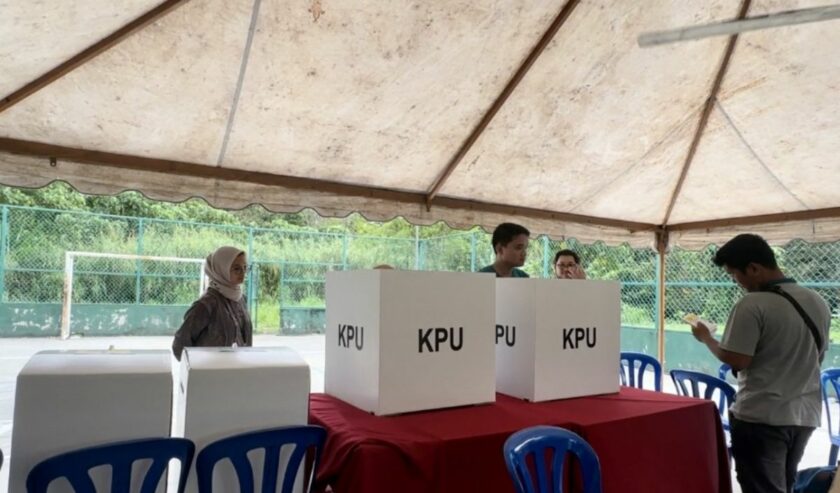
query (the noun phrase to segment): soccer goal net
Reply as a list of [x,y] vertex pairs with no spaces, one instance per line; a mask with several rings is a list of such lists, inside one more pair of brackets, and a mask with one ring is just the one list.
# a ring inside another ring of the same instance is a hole
[[134,304],[153,305],[167,305],[188,304],[206,291],[207,280],[204,274],[205,259],[78,251],[67,251],[65,255],[65,267],[61,319],[61,338],[70,337],[72,311],[74,303],[124,305]]

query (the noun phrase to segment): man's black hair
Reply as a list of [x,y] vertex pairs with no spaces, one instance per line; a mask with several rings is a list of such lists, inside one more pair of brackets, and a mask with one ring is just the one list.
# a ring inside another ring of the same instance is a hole
[[498,246],[505,246],[511,242],[515,237],[523,234],[527,236],[531,236],[529,230],[522,226],[514,223],[502,223],[496,227],[493,233],[491,242],[494,252],[496,252]]
[[721,267],[726,266],[730,268],[745,272],[747,267],[750,263],[755,263],[771,269],[778,268],[774,252],[766,241],[760,236],[753,234],[742,234],[733,238],[726,243],[717,251],[713,260],[714,264]]
[[580,259],[579,255],[575,252],[568,249],[564,249],[557,252],[554,258],[554,264],[556,264],[561,256],[569,256],[573,257],[576,264],[580,265]]

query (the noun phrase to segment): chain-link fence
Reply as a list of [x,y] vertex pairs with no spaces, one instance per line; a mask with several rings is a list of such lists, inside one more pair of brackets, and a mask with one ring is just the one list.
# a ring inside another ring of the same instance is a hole
[[[401,269],[475,271],[493,262],[490,235],[480,229],[425,238],[423,227],[413,227],[413,236],[397,238],[363,236],[340,232],[293,231],[117,216],[2,205],[0,212],[0,336],[58,335],[67,252],[95,252],[200,260],[221,244],[237,245],[247,251],[251,268],[244,287],[257,331],[272,333],[322,332],[324,325],[325,273],[331,270],[361,269],[385,263]],[[185,308],[194,300],[200,288],[200,263],[78,256],[74,261],[71,332],[78,334],[170,334],[178,327]],[[524,269],[533,277],[554,277],[554,252],[567,247],[579,253],[589,278],[621,281],[622,285],[622,348],[656,354],[658,306],[658,255],[651,249],[634,249],[627,246],[583,245],[572,239],[560,241],[540,237],[532,239]],[[715,363],[703,346],[695,343],[682,317],[691,311],[722,326],[741,291],[711,260],[716,248],[711,246],[699,252],[675,249],[667,254],[665,296],[666,352],[670,366],[683,366],[689,361],[710,371]],[[819,244],[796,241],[775,250],[783,270],[802,284],[818,290],[829,302],[833,311],[832,340],[840,336],[840,242]]]
[[[681,319],[688,313],[695,313],[707,320],[715,322],[722,331],[732,306],[742,295],[742,290],[734,284],[726,273],[711,262],[717,249],[714,245],[699,251],[689,251],[676,249],[667,255],[665,305],[666,355],[670,353],[679,356],[675,365],[711,371],[720,365],[701,344],[693,344],[689,326]],[[795,240],[782,247],[774,247],[779,266],[786,275],[795,279],[802,285],[816,290],[827,300],[832,313],[830,340],[837,343],[840,338],[840,242],[826,243],[809,243],[799,240]],[[833,366],[840,360],[840,349],[832,347],[826,364]]]

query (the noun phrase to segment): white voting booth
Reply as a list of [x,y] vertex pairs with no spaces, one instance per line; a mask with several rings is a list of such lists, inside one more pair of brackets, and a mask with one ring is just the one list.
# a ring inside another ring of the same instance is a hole
[[[188,348],[184,349],[179,368],[175,376],[176,389],[172,423],[172,437],[186,437],[196,443],[196,455],[208,444],[219,439],[238,434],[262,429],[307,424],[310,386],[310,370],[305,361],[292,349],[283,347],[269,348]],[[214,491],[239,491],[236,475],[230,461],[222,461],[215,467]],[[259,483],[262,473],[262,454],[254,461],[254,479]],[[187,483],[187,492],[197,492],[197,479],[193,468]],[[176,491],[178,471],[174,467],[169,476],[169,491]]]
[[[12,442],[9,492],[26,492],[25,482],[30,470],[41,461],[58,454],[83,448],[134,439],[169,436],[172,388],[169,351],[78,350],[74,351],[43,351],[34,355],[19,373],[17,381]],[[108,484],[109,472],[104,475],[93,473],[93,480],[97,485]],[[50,493],[73,491],[68,485],[55,482]],[[137,483],[132,491],[140,491]],[[159,492],[165,490],[162,483]]]
[[549,400],[619,392],[620,323],[620,286],[619,282],[605,281],[540,279],[507,279],[496,279],[496,383],[498,392],[536,402]]
[[326,331],[325,392],[366,411],[382,415],[490,402],[495,401],[494,362],[494,276],[487,274],[382,270],[328,272],[326,288]]

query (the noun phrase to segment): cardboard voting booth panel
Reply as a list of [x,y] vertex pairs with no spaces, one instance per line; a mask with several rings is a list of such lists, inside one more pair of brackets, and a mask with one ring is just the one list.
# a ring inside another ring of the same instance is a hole
[[[176,393],[172,424],[172,436],[188,438],[195,443],[197,454],[207,445],[219,439],[242,433],[277,427],[307,424],[310,383],[310,370],[305,361],[292,349],[283,347],[270,348],[184,348],[176,381]],[[235,473],[229,461],[223,461],[215,468],[214,491],[239,491]],[[259,457],[252,457],[255,477],[259,482],[262,472],[262,456],[260,451]],[[186,492],[197,492],[197,482],[194,469],[189,476]],[[170,472],[169,485],[171,492],[177,484],[177,470]]]
[[[80,350],[76,351],[45,351],[35,354],[26,364],[17,377],[11,456],[9,491],[24,492],[26,478],[33,467],[44,460],[58,454],[88,447],[135,439],[169,436],[172,388],[169,351]],[[97,485],[109,484],[110,473],[96,470],[92,476]],[[57,493],[73,491],[66,483],[55,482],[49,491]],[[163,492],[166,485],[162,484],[158,491]]]
[[326,299],[327,315],[325,377],[325,392],[366,411],[381,415],[491,402],[495,400],[493,327],[494,323],[494,276],[487,274],[382,270],[331,272],[327,274]]
[[526,279],[496,279],[496,382],[498,392],[533,401],[540,401],[619,392],[620,323],[620,283],[609,281]]

